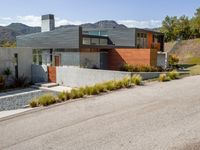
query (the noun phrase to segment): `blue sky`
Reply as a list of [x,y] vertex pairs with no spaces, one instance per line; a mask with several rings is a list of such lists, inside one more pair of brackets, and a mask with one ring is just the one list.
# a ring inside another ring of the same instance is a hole
[[119,23],[122,23],[130,27],[156,27],[160,26],[162,21],[166,15],[172,16],[176,15],[177,16],[186,15],[192,17],[195,11],[200,5],[200,0],[1,0],[0,19],[0,25],[6,25],[12,22],[19,22],[27,24],[33,26],[40,26],[40,17],[42,14],[46,14],[50,13],[55,14],[57,26],[67,24],[78,24],[90,22],[95,22],[101,20],[115,20]]

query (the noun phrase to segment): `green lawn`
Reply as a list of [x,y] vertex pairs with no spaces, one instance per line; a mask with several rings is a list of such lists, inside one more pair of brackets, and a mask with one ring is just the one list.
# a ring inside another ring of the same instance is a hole
[[190,74],[193,75],[200,75],[200,65],[198,65],[188,68],[190,70]]

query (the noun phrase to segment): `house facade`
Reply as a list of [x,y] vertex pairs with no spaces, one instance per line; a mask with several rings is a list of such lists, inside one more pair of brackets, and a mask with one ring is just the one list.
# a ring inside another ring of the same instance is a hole
[[55,23],[53,15],[43,15],[42,18],[42,32],[38,33],[20,36],[17,36],[17,47],[28,47],[32,48],[32,57],[33,64],[52,66],[76,66],[86,68],[90,68],[115,70],[119,70],[123,64],[138,65],[146,65],[157,66],[157,53],[163,51],[164,47],[164,35],[160,33],[148,30],[133,28],[118,29],[114,28],[104,29],[106,28],[91,29],[79,27],[63,28],[55,29]]

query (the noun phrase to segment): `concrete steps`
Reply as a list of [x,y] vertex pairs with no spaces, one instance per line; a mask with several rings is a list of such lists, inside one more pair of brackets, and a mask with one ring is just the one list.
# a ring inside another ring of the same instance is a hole
[[49,88],[59,86],[59,84],[55,83],[36,83],[32,86],[41,87]]

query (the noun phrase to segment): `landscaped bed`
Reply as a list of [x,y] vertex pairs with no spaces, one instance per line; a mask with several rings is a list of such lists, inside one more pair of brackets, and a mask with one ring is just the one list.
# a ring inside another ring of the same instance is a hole
[[[43,95],[50,92],[39,90],[28,88],[27,89],[19,90],[17,90],[16,94],[15,91],[11,91],[7,93],[1,93],[0,96],[0,111],[9,110],[11,110],[23,108],[27,105],[29,104],[30,100],[39,96]],[[55,95],[56,95],[56,93],[52,93]]]
[[[124,88],[130,88],[136,85],[141,85],[142,83],[142,77],[139,75],[133,75],[131,78],[127,77],[121,80],[117,80],[109,81],[104,83],[96,84],[93,86],[88,86],[75,89],[72,89],[71,92],[66,92],[64,91],[55,96],[51,94],[46,94],[41,96],[37,98],[35,98],[30,101],[30,105],[31,107],[46,106],[70,100],[71,99],[76,99],[86,97],[92,95],[97,95],[101,93],[105,93],[109,91],[112,91]],[[161,74],[158,80],[163,82],[172,80],[179,79],[180,74],[176,71],[172,71],[167,74]]]

